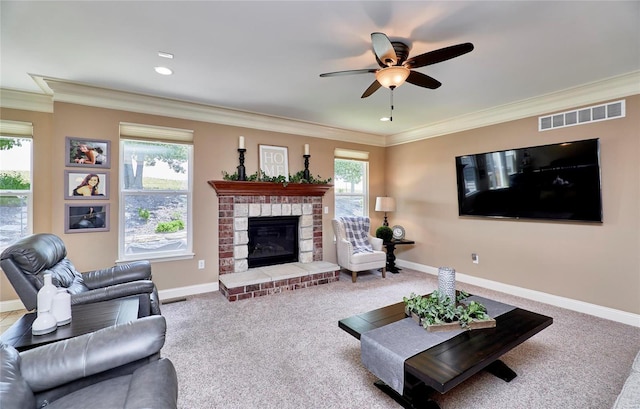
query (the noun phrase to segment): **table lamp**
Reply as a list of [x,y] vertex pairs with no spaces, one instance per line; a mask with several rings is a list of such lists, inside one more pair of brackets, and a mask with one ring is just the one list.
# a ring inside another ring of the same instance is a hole
[[387,212],[395,211],[396,206],[395,199],[390,197],[377,197],[376,200],[375,211],[380,211],[384,212],[384,219],[383,226],[388,226],[387,216]]

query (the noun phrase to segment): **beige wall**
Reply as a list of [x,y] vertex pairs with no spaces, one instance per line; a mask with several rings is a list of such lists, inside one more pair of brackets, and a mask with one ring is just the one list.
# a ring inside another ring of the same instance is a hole
[[[387,194],[396,197],[398,210],[389,214],[390,224],[404,225],[408,238],[416,239],[417,245],[397,248],[398,258],[429,266],[451,265],[460,273],[634,313],[640,313],[640,131],[640,95],[627,98],[627,118],[543,132],[538,132],[535,117],[402,145],[384,148],[128,112],[60,103],[55,103],[53,114],[4,109],[0,110],[2,119],[28,121],[34,123],[34,232],[54,232],[64,239],[71,259],[81,271],[113,265],[117,257],[118,197],[118,134],[120,121],[194,130],[194,259],[153,263],[154,278],[160,290],[217,282],[217,196],[206,181],[222,178],[222,171],[233,173],[237,164],[237,141],[239,135],[245,135],[247,150],[246,166],[249,175],[257,170],[257,144],[288,146],[290,174],[303,168],[302,150],[305,142],[311,145],[311,172],[323,178],[333,177],[333,148],[338,147],[370,151],[370,212],[373,226],[381,224],[381,216],[373,211],[375,197]],[[604,208],[604,224],[595,224],[462,218],[458,216],[454,157],[459,155],[589,138],[601,138],[602,189]],[[64,234],[63,217],[65,200],[63,195],[64,145],[66,136],[112,140],[110,201],[111,207],[111,231],[102,233]],[[336,261],[331,224],[334,195],[331,189],[322,201],[330,209],[323,219],[325,260]],[[0,280],[0,301],[18,299],[4,275]],[[471,264],[471,252],[479,253],[480,264]],[[206,270],[197,270],[198,259],[206,260]]]
[[[247,149],[245,164],[248,174],[256,173],[258,166],[258,144],[268,144],[288,147],[289,173],[293,174],[303,169],[303,151],[305,142],[311,146],[310,171],[323,179],[333,178],[333,152],[336,147],[370,151],[370,189],[372,197],[384,195],[384,148],[317,138],[255,130],[200,122],[55,102],[53,114],[3,109],[0,114],[3,119],[27,121],[34,123],[34,201],[35,205],[34,232],[51,232],[62,237],[67,247],[69,257],[80,272],[113,265],[117,259],[118,239],[118,210],[119,122],[126,122],[194,130],[194,159],[193,248],[195,258],[187,260],[153,263],[154,280],[160,290],[218,282],[218,238],[217,221],[218,209],[216,192],[207,184],[207,180],[221,180],[223,171],[234,173],[238,164],[237,148],[238,136],[244,135]],[[66,136],[111,140],[112,150],[110,176],[110,209],[111,227],[109,232],[65,234],[64,229],[64,198],[64,152]],[[332,188],[323,198],[323,206],[329,207],[329,213],[323,216],[323,243],[325,260],[336,261],[331,224],[334,196]],[[0,283],[0,301],[14,300],[18,298],[3,274]],[[373,200],[370,204],[370,212],[375,224],[381,224],[381,217],[373,211]],[[206,268],[198,271],[196,262],[205,259]]]
[[[391,215],[390,223],[405,226],[407,237],[416,241],[416,246],[400,246],[396,255],[402,259],[432,267],[449,266],[464,274],[634,313],[640,313],[640,121],[640,95],[626,98],[626,118],[539,132],[536,117],[529,118],[392,147],[386,148],[386,185],[388,193],[396,198],[398,210]],[[460,155],[590,138],[600,138],[601,175],[604,219],[602,224],[459,217],[457,203],[455,157]],[[472,264],[471,252],[479,253],[479,264]]]

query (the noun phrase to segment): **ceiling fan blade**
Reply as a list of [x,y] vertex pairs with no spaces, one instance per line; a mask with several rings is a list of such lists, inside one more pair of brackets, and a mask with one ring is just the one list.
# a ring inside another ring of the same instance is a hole
[[381,85],[376,79],[365,91],[362,95],[361,98],[365,98],[371,95],[381,87]]
[[378,70],[376,69],[361,69],[357,70],[348,70],[344,71],[332,72],[320,74],[320,77],[332,77],[337,76],[350,75],[368,73],[374,73]]
[[371,36],[373,48],[376,56],[382,63],[388,66],[396,65],[398,58],[391,42],[387,36],[383,33],[377,32],[373,32]]
[[472,51],[474,47],[472,43],[465,43],[443,48],[413,57],[407,60],[405,64],[408,68],[412,69],[434,64],[454,58]]
[[433,89],[439,88],[442,84],[437,80],[429,76],[416,71],[411,71],[408,77],[407,76],[406,82],[422,87],[426,88]]

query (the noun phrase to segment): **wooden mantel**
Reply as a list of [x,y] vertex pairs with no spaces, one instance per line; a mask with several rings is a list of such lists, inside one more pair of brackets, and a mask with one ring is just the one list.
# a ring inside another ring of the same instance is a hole
[[288,183],[262,182],[234,181],[216,180],[211,180],[207,183],[216,190],[218,196],[323,196],[334,185],[330,184],[294,183]]

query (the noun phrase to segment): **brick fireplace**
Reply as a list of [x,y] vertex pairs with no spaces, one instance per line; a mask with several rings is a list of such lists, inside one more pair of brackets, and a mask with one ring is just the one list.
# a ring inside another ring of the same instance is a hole
[[[292,289],[338,280],[339,271],[334,271],[318,273],[312,263],[322,261],[323,255],[322,212],[322,197],[332,185],[300,184],[284,184],[261,182],[208,181],[218,194],[219,212],[219,260],[220,290],[231,301],[279,292],[283,289]],[[229,288],[225,283],[232,282],[238,277],[250,277],[251,270],[248,265],[248,230],[249,218],[262,217],[278,217],[281,216],[299,216],[298,245],[298,263],[308,264],[311,272],[306,278],[292,277],[282,280],[271,280],[252,284],[243,279],[238,287]]]

